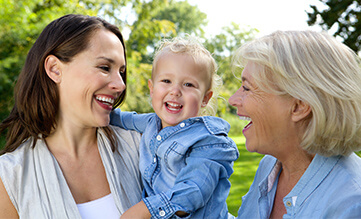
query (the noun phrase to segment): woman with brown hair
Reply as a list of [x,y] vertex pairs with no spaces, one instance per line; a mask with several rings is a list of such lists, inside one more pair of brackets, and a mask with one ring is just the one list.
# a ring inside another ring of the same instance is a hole
[[117,27],[99,18],[80,15],[66,15],[50,23],[43,31],[29,52],[26,61],[15,88],[15,104],[9,116],[0,124],[0,132],[7,130],[7,142],[0,158],[0,218],[87,218],[98,215],[104,218],[117,218],[130,207],[140,201],[142,191],[138,166],[138,152],[139,134],[108,125],[111,110],[123,102],[125,94],[126,70],[126,56],[123,38]]

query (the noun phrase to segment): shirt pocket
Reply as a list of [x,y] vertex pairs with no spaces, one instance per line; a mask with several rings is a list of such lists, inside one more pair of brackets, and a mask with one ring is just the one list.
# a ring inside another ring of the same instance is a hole
[[165,165],[169,171],[176,175],[179,173],[182,168],[186,166],[186,155],[188,151],[189,147],[187,147],[183,145],[178,142],[173,142],[170,147],[169,147],[165,150],[164,157],[164,161]]

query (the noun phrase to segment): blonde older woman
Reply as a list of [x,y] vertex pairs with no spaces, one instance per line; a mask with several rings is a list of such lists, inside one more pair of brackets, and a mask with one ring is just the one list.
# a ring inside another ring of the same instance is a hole
[[353,152],[361,149],[361,80],[360,59],[349,48],[332,37],[325,34],[309,31],[279,31],[246,44],[240,48],[234,58],[237,66],[244,66],[241,78],[242,84],[237,92],[229,99],[229,103],[237,108],[237,115],[251,122],[243,129],[248,151],[267,155],[261,161],[253,183],[249,191],[243,198],[243,202],[238,214],[238,218],[340,218],[361,217],[361,159]]

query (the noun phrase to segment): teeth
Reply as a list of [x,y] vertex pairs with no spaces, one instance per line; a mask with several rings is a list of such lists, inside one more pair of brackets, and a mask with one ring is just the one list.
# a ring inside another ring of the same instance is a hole
[[181,105],[173,103],[171,103],[167,102],[167,104],[173,107],[180,107]]
[[244,116],[239,116],[239,117],[241,120],[252,121],[251,118]]
[[105,102],[109,104],[113,104],[114,103],[114,99],[112,98],[106,97],[102,96],[104,97],[96,96],[96,99],[100,101]]
[[169,110],[174,111],[178,111],[179,109],[168,108]]

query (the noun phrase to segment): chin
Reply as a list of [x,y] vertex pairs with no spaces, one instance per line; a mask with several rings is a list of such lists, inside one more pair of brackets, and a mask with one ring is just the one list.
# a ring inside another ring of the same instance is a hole
[[109,117],[106,119],[104,119],[100,121],[98,121],[98,127],[105,127],[109,125],[110,123],[110,118]]
[[247,145],[247,141],[246,140],[245,146],[248,152],[257,152],[257,150],[248,144]]

